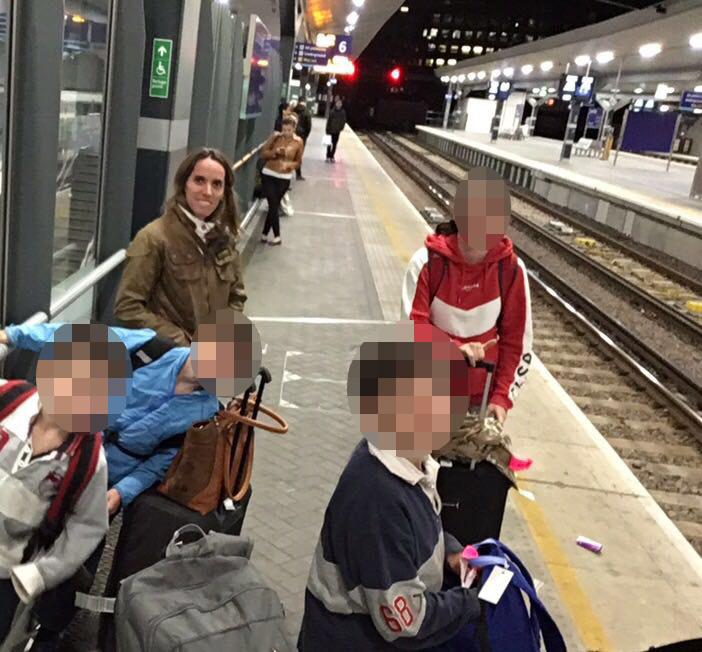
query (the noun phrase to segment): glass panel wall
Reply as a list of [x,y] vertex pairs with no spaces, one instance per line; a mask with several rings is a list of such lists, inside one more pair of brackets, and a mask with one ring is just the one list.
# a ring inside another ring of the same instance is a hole
[[[64,28],[59,137],[57,168],[55,223],[52,284],[52,302],[60,297],[66,289],[94,268],[101,166],[104,105],[106,88],[108,24],[110,0],[64,0]],[[92,297],[86,296],[84,300],[88,306]]]
[[[10,16],[11,0],[0,0],[0,211],[4,206],[4,177],[5,163],[4,158],[7,127],[7,106],[9,90],[8,85],[8,55],[10,47]],[[0,276],[0,287],[2,287],[2,280]],[[0,234],[5,230],[0,229]],[[5,247],[0,247],[1,252]]]

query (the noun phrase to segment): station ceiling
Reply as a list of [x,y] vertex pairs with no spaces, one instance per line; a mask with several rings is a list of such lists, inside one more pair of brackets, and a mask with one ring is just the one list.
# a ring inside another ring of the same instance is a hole
[[353,61],[359,56],[385,23],[399,8],[405,0],[366,0],[362,8],[356,8],[351,0],[301,0],[306,20],[309,40],[313,43],[318,33],[332,33],[343,36],[347,17],[354,10],[360,15],[352,35],[353,39],[350,57]]
[[[437,69],[437,76],[467,75],[484,71],[485,80],[466,80],[466,86],[484,84],[494,69],[514,68],[513,82],[520,86],[537,85],[542,82],[557,80],[566,70],[566,65],[570,63],[570,73],[585,74],[586,67],[575,66],[575,57],[587,54],[592,59],[590,74],[604,81],[603,90],[613,89],[621,63],[621,77],[618,87],[626,92],[626,86],[636,87],[642,82],[692,82],[702,79],[702,49],[692,49],[689,40],[694,33],[702,33],[702,0],[681,0],[677,2],[663,2],[659,5],[666,8],[665,14],[655,7],[631,12],[610,20],[537,41]],[[657,56],[646,59],[639,54],[639,48],[646,43],[659,43],[663,49]],[[605,64],[598,63],[595,59],[597,53],[612,51],[615,59]],[[553,61],[553,68],[547,72],[541,72],[540,64],[545,61]],[[535,70],[526,76],[520,69],[525,65],[531,65]]]

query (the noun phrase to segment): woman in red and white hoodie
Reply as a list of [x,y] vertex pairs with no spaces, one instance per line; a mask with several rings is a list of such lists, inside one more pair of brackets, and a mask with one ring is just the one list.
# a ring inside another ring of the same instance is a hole
[[[531,307],[527,273],[523,263],[514,252],[511,240],[504,235],[510,218],[510,198],[504,179],[488,168],[474,168],[458,186],[454,203],[454,218],[449,227],[427,237],[425,244],[412,258],[405,276],[402,301],[403,317],[419,323],[430,323],[448,334],[472,364],[483,359],[496,362],[496,370],[489,401],[488,414],[503,422],[526,378],[532,358],[532,328]],[[468,388],[472,405],[480,405],[486,377],[484,369],[471,369],[468,375]]]

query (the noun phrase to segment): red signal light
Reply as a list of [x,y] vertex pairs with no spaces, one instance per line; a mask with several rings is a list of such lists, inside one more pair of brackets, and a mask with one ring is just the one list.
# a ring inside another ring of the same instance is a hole
[[398,83],[401,79],[402,75],[402,71],[399,67],[395,67],[390,71],[389,76],[392,82],[394,83]]

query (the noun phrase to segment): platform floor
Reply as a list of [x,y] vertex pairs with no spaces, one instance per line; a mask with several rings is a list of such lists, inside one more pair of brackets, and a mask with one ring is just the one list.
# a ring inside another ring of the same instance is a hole
[[495,143],[490,143],[490,135],[476,134],[421,126],[422,130],[439,134],[485,151],[520,160],[527,165],[585,187],[599,191],[702,226],[702,202],[690,199],[689,195],[696,167],[677,162],[671,162],[670,170],[666,172],[667,160],[621,152],[614,166],[614,151],[607,162],[591,157],[574,156],[568,161],[559,161],[562,141],[538,137],[517,141],[501,138]]
[[[253,559],[283,597],[290,634],[296,638],[303,610],[304,587],[327,502],[349,455],[360,436],[346,403],[345,378],[355,347],[399,316],[400,291],[405,265],[428,231],[425,223],[355,135],[347,129],[341,136],[336,165],[324,163],[321,122],[315,120],[304,160],[305,181],[295,183],[293,191],[294,217],[282,218],[282,247],[258,246],[246,271],[247,313],[257,324],[264,343],[264,361],[275,378],[264,399],[290,421],[289,435],[257,434],[252,500],[243,530],[255,539]],[[638,652],[652,645],[702,634],[702,562],[612,450],[538,361],[508,424],[518,450],[536,460],[522,484],[536,495],[535,503],[511,491],[503,536],[544,584],[541,595],[563,631],[571,650]],[[575,539],[580,533],[605,543],[599,556],[575,546]]]

